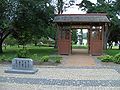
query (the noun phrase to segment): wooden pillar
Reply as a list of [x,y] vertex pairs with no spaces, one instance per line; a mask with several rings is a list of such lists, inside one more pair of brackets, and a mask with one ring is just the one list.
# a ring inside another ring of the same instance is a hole
[[87,36],[88,38],[87,37],[88,48],[88,52],[90,55],[90,29],[89,27]]
[[104,43],[105,39],[104,36],[105,38],[105,30],[104,32],[105,28],[103,24],[102,26],[102,50],[101,54],[103,54],[104,47],[105,41]]
[[92,27],[92,26],[91,24],[89,31],[89,54],[92,54],[92,52],[91,49],[92,51],[91,39]]

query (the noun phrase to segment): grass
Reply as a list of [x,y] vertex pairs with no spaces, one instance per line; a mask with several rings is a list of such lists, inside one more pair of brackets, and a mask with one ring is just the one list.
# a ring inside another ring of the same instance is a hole
[[[29,58],[30,58],[36,61],[42,62],[41,58],[44,56],[46,56],[55,55],[57,51],[57,50],[52,47],[42,47],[30,45],[28,45],[27,48],[29,51]],[[7,46],[7,49],[6,50],[4,49],[3,48],[4,52],[3,54],[0,54],[0,60],[1,62],[6,61],[11,61],[12,59],[17,57],[17,54],[20,49],[22,49],[22,47],[18,48],[17,46],[11,46],[13,47]],[[58,58],[60,57],[56,55],[55,57],[56,59],[54,59],[56,63],[57,57]]]
[[105,50],[104,53],[108,55],[114,56],[120,52],[120,50],[116,49],[107,49],[109,50]]
[[72,45],[72,48],[75,49],[87,49],[88,47],[89,46],[84,46]]

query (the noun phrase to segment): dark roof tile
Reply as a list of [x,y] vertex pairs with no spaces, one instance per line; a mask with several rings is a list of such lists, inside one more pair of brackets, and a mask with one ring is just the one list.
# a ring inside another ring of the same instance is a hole
[[70,14],[66,15],[59,15],[55,16],[54,21],[55,22],[110,22],[106,15],[85,15],[87,14],[83,15],[85,14],[81,15],[73,15],[75,14],[69,15]]

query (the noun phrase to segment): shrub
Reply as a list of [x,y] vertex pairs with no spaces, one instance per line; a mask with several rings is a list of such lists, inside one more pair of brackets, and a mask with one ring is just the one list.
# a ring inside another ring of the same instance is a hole
[[113,56],[107,55],[103,56],[97,58],[99,59],[103,62],[112,62],[113,60]]
[[17,57],[20,58],[28,58],[29,56],[29,50],[25,49],[20,49],[17,54]]
[[5,55],[2,55],[0,58],[0,62],[6,61],[4,60],[6,59]]
[[113,59],[113,62],[119,64],[120,64],[120,53],[119,53],[115,55]]
[[3,54],[0,58],[0,62],[11,62],[12,60],[12,58],[10,56],[9,58],[4,55]]
[[56,63],[60,63],[61,60],[60,59],[56,59],[55,62]]
[[60,63],[60,62],[62,58],[63,57],[57,56],[54,56],[50,57],[51,59],[52,60],[56,63]]
[[49,56],[43,56],[42,58],[41,56],[41,61],[46,62],[48,62],[49,58]]

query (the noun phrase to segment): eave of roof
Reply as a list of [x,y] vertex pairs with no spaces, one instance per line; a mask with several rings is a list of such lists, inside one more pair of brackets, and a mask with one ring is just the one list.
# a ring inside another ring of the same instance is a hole
[[105,23],[103,22],[108,23],[110,22],[106,15],[108,14],[102,13],[89,13],[87,14],[60,14],[55,16],[54,21],[54,22],[58,23],[63,22],[69,22],[67,23],[72,22],[81,22],[79,23],[85,22],[89,22],[87,23],[92,22],[98,22]]

